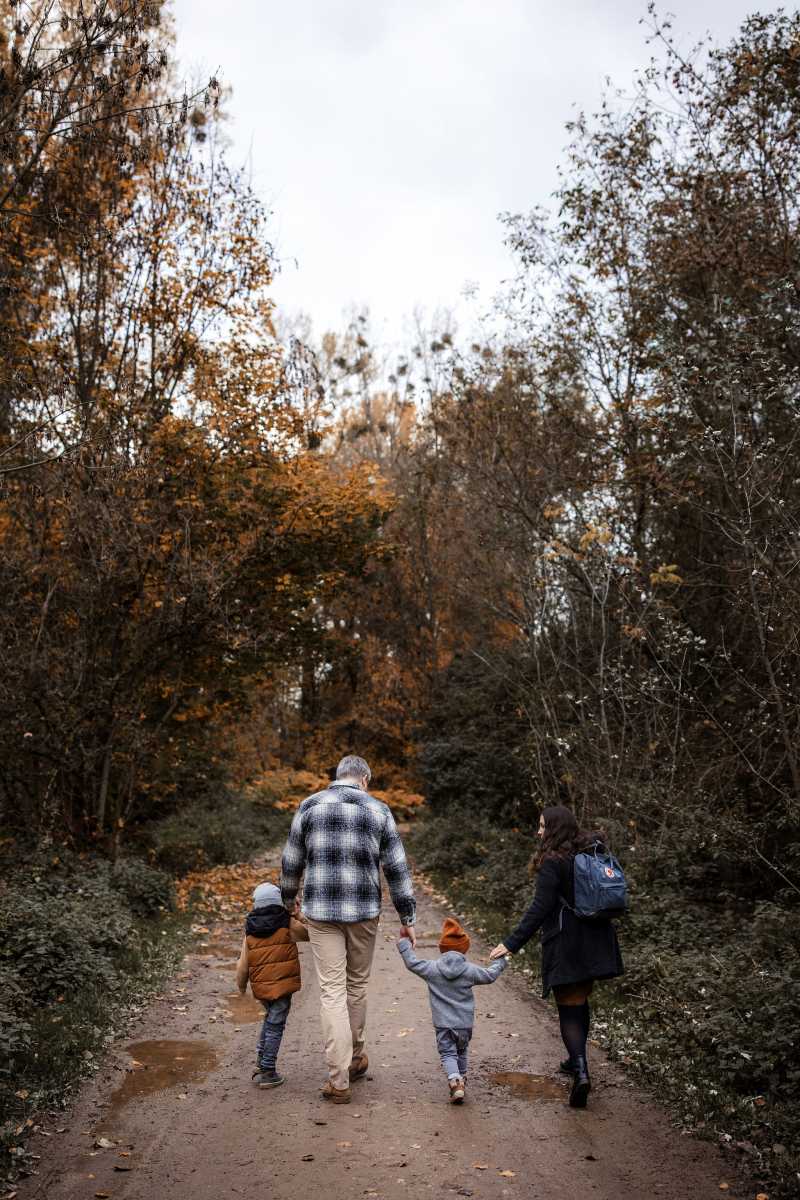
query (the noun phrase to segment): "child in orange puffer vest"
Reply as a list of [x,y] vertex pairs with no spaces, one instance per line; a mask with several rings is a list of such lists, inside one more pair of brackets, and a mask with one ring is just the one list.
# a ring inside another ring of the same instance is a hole
[[249,980],[253,996],[260,1001],[266,1011],[257,1046],[257,1066],[252,1078],[260,1088],[274,1088],[284,1083],[284,1077],[277,1072],[276,1062],[291,1004],[292,994],[301,988],[300,962],[296,942],[308,940],[309,936],[304,924],[289,914],[282,901],[280,890],[274,884],[264,883],[257,886],[253,894],[253,909],[246,918],[245,934],[236,970],[236,981],[240,992],[244,995]]

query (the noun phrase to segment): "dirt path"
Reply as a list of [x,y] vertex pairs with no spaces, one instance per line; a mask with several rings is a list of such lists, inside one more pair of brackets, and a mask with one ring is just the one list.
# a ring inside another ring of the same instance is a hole
[[[370,990],[369,1077],[355,1084],[352,1105],[332,1108],[317,1096],[324,1077],[316,982],[308,946],[301,947],[305,984],[292,1009],[279,1063],[288,1083],[276,1091],[259,1091],[250,1084],[260,1008],[233,995],[233,964],[240,937],[240,924],[222,925],[192,954],[160,1000],[141,1018],[135,1037],[120,1046],[68,1116],[41,1139],[40,1174],[18,1186],[19,1197],[67,1200],[109,1196],[114,1200],[216,1200],[236,1195],[283,1200],[343,1200],[465,1196],[539,1198],[543,1200],[638,1200],[658,1196],[679,1200],[741,1195],[714,1147],[683,1136],[596,1051],[592,1057],[594,1089],[589,1110],[579,1113],[566,1106],[566,1084],[555,1072],[562,1052],[555,1022],[510,973],[492,987],[476,989],[477,1013],[468,1102],[462,1109],[446,1104],[446,1086],[436,1054],[424,984],[404,970],[395,948],[396,920],[388,910],[382,923]],[[432,956],[444,912],[423,896],[419,914],[420,954]],[[485,960],[486,948],[474,939],[472,957]],[[493,1077],[511,1071],[519,1076],[502,1082]]]

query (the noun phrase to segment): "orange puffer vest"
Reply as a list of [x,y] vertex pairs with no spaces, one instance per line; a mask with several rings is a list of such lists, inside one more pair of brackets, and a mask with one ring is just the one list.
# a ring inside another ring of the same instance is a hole
[[246,936],[248,951],[248,973],[253,996],[260,1000],[270,1001],[295,992],[301,989],[300,961],[297,947],[290,934],[289,928],[280,928],[268,937],[260,937],[250,934]]

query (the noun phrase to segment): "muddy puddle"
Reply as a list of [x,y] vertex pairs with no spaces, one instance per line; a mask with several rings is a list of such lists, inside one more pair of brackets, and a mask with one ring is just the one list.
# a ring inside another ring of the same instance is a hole
[[237,991],[225,996],[223,1003],[226,1012],[232,1013],[232,1019],[236,1024],[251,1023],[263,1020],[265,1011],[260,1002],[253,997],[249,992],[243,995]]
[[565,1100],[565,1089],[556,1081],[546,1076],[535,1075],[523,1072],[501,1072],[489,1075],[489,1082],[509,1089],[515,1096],[533,1101],[548,1100]]
[[123,1108],[135,1099],[204,1080],[217,1064],[219,1055],[208,1042],[197,1040],[169,1040],[164,1039],[133,1043],[125,1047],[133,1060],[124,1080],[111,1097],[108,1112],[102,1117],[98,1129],[110,1129]]

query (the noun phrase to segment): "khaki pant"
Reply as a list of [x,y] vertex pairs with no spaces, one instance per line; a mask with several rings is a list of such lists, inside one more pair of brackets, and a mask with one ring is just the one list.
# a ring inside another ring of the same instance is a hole
[[349,1069],[352,1059],[363,1052],[367,1007],[366,993],[375,947],[379,918],[355,923],[324,923],[305,918],[320,988],[322,1026],[330,1081],[336,1089],[349,1088]]

